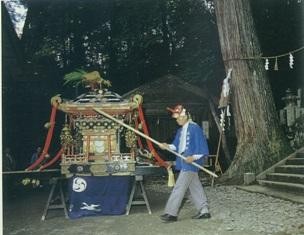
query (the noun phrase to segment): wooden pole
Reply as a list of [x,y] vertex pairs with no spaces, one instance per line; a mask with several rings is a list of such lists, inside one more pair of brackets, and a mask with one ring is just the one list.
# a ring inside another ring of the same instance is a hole
[[46,170],[42,170],[44,171],[38,170],[29,170],[13,171],[8,171],[2,172],[3,175],[14,174],[27,174],[40,173],[55,172],[60,172],[60,169],[48,169]]
[[[106,113],[100,109],[96,108],[94,108],[95,111],[114,121],[128,129],[143,137],[144,138],[149,140],[155,144],[159,145],[157,146],[162,146],[162,144],[161,143],[146,135],[130,126],[123,122]],[[211,175],[214,177],[219,177],[214,173],[212,172],[198,164],[194,162],[190,163],[195,166],[204,171],[210,175]],[[166,150],[179,157],[183,159],[184,160],[186,160],[186,157],[168,148],[166,148]]]
[[[218,143],[216,155],[214,156],[216,156],[215,161],[215,171],[216,173],[218,167],[221,173],[222,175],[223,173],[221,167],[218,160],[219,156],[220,147],[223,133],[223,131],[224,130],[220,129],[220,135]],[[214,177],[212,178],[211,187],[215,186],[214,185]]]
[[[221,130],[219,139],[218,144],[216,155],[215,164],[215,168],[217,168],[220,170],[221,174],[223,174],[221,167],[219,163],[219,158],[220,148],[223,132],[223,130]],[[216,170],[218,169],[214,169]]]

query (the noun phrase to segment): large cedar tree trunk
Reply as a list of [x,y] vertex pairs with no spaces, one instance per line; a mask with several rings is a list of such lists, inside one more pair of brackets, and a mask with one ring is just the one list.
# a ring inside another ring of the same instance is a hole
[[220,43],[225,69],[232,68],[231,89],[231,102],[235,124],[237,140],[237,146],[234,158],[230,166],[224,175],[224,179],[236,180],[241,183],[244,172],[250,172],[259,173],[284,157],[286,153],[286,142],[281,132],[269,82],[264,69],[262,60],[258,60],[240,59],[243,58],[254,57],[261,54],[259,43],[255,31],[249,0],[215,0],[215,7]]

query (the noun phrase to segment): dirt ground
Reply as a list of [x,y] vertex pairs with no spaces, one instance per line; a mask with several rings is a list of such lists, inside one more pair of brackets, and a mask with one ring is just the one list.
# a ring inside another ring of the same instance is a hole
[[145,181],[145,186],[148,196],[152,212],[151,216],[144,205],[132,206],[131,210],[129,215],[84,217],[77,219],[65,219],[63,209],[54,210],[50,210],[45,221],[41,221],[41,217],[47,200],[50,188],[46,186],[42,188],[17,188],[10,198],[5,200],[3,206],[3,234],[8,235],[56,235],[60,234],[69,235],[122,235],[143,235],[171,235],[169,234],[180,235],[202,234],[211,235],[259,235],[264,234],[287,235],[304,234],[304,205],[273,198],[260,194],[251,193],[240,190],[233,186],[221,186],[215,187],[205,186],[205,190],[208,197],[212,218],[207,220],[194,220],[190,217],[196,213],[191,203],[186,203],[181,210],[177,222],[167,224],[160,221],[159,217],[162,213],[171,189],[167,187],[165,180],[156,179],[149,179]]

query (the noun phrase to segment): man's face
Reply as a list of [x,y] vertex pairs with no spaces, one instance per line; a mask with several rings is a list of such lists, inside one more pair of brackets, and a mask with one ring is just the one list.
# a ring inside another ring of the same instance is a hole
[[178,125],[182,126],[188,121],[188,117],[185,115],[183,116],[178,116],[176,119],[176,120],[178,124]]

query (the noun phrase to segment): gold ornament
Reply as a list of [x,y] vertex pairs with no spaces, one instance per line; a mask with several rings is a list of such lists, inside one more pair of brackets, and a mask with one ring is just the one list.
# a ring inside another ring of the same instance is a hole
[[73,143],[73,138],[71,132],[71,130],[68,124],[65,124],[62,130],[60,135],[61,145],[63,146],[72,145]]
[[61,100],[60,94],[56,94],[58,95],[52,97],[51,100],[51,105],[56,107],[59,106],[60,103],[62,103],[62,98]]
[[137,144],[137,138],[134,132],[133,132],[129,130],[127,130],[125,136],[126,146],[129,148],[136,148]]
[[142,104],[143,100],[143,97],[141,95],[137,94],[133,96],[132,101],[136,103],[138,105]]

